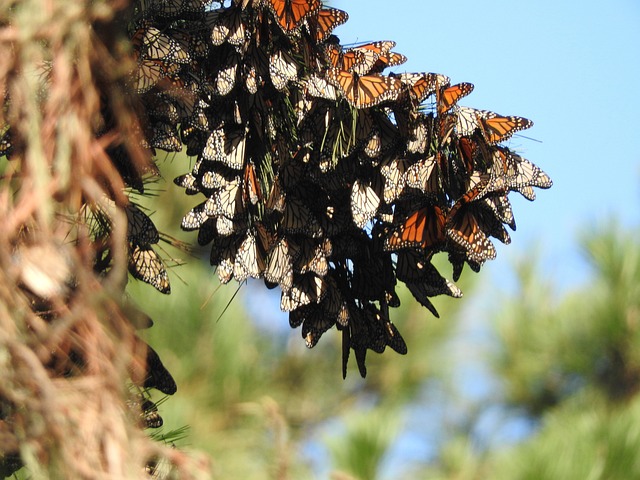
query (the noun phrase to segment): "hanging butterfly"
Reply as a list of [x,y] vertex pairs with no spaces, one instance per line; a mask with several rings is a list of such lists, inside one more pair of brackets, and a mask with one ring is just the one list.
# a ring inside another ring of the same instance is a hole
[[318,11],[316,15],[311,15],[307,20],[307,25],[309,32],[314,38],[317,43],[322,43],[328,38],[336,27],[345,23],[349,19],[347,12],[333,8],[323,8]]
[[377,61],[380,57],[389,53],[390,49],[395,46],[395,42],[391,41],[378,41],[369,43],[343,50],[340,45],[330,44],[326,46],[325,53],[331,67],[347,72],[356,74],[360,76],[368,74],[373,68]]
[[404,218],[401,222],[390,228],[384,243],[384,247],[386,251],[393,251],[409,247],[417,247],[433,251],[441,248],[445,238],[445,224],[446,220],[445,215],[440,207],[436,205],[429,205],[415,211]]
[[225,96],[231,92],[235,86],[239,61],[239,56],[231,50],[224,59],[213,84],[215,93],[220,96]]
[[205,23],[211,30],[211,41],[213,45],[220,46],[226,41],[230,44],[237,47],[242,47],[248,40],[249,33],[246,28],[242,10],[236,9],[220,9],[215,11],[207,12],[205,19]]
[[271,79],[275,88],[280,91],[284,90],[289,82],[296,81],[298,78],[297,64],[292,55],[284,50],[278,50],[270,55],[269,70]]
[[367,223],[374,217],[380,205],[382,193],[379,189],[374,187],[372,184],[363,182],[358,178],[353,184],[351,191],[351,210],[354,223],[359,228],[364,228]]
[[303,275],[294,274],[293,284],[291,289],[287,292],[282,291],[281,298],[281,302],[280,307],[282,311],[289,312],[305,305],[318,303],[323,300],[327,292],[325,280],[313,273],[308,273]]
[[474,90],[474,85],[470,83],[461,83],[451,86],[444,86],[436,90],[436,109],[438,115],[442,115],[448,111],[462,98],[470,94]]
[[420,104],[429,96],[433,94],[440,89],[448,87],[450,83],[449,77],[440,74],[432,73],[403,73],[396,75],[401,81],[401,82],[409,88],[409,92],[415,104]]
[[368,108],[386,101],[395,100],[401,91],[402,83],[397,79],[390,77],[377,74],[362,76],[342,70],[331,69],[327,73],[327,80],[340,89],[348,103],[357,109]]
[[459,208],[456,208],[454,213],[447,218],[446,225],[446,234],[454,243],[463,249],[467,258],[480,265],[486,261],[496,258],[496,251],[494,246],[482,229],[478,219],[474,216],[474,211],[469,207],[469,203],[466,203]]
[[395,52],[389,52],[379,56],[372,67],[369,73],[379,73],[383,72],[386,68],[400,65],[406,63],[407,59],[405,55]]
[[286,35],[298,29],[305,19],[311,16],[320,10],[322,4],[320,0],[268,0],[268,3],[278,23]]
[[151,285],[159,291],[166,294],[170,293],[170,287],[168,275],[165,267],[159,255],[149,246],[143,246],[135,244],[131,244],[131,248],[129,260],[129,272],[136,278]]
[[289,291],[293,283],[293,272],[292,259],[289,250],[289,243],[288,239],[283,237],[279,239],[269,254],[264,276],[265,282],[269,288],[269,283],[273,285],[277,284],[281,286],[282,291]]
[[255,235],[251,232],[247,232],[246,237],[237,250],[233,270],[233,275],[237,282],[242,282],[248,278],[261,278],[265,269],[265,264],[264,257],[257,244]]
[[128,227],[127,238],[129,241],[139,245],[146,245],[158,243],[159,239],[159,233],[149,216],[144,213],[137,205],[131,203],[124,208],[127,217]]
[[495,144],[510,138],[515,132],[530,128],[534,123],[526,118],[511,116],[505,117],[486,110],[480,110],[468,107],[456,107],[456,113],[457,117],[456,130],[458,135],[472,135],[478,129],[489,144]]
[[146,26],[137,30],[133,35],[131,41],[137,56],[141,59],[146,59],[159,60],[168,64],[186,64],[190,62],[191,58],[188,51],[184,50],[179,42],[173,39],[153,26]]
[[322,234],[322,230],[316,218],[308,207],[304,204],[302,200],[292,196],[287,197],[283,217],[281,223],[281,227],[285,233],[301,233],[309,236],[313,238],[319,238]]

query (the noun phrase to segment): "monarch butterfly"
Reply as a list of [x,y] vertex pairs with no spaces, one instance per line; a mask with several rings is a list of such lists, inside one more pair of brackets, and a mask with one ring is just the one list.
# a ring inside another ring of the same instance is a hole
[[158,243],[159,239],[159,233],[149,216],[148,216],[136,205],[131,203],[124,208],[127,217],[128,227],[127,237],[129,241],[139,245],[146,245]]
[[436,167],[436,160],[434,156],[430,156],[430,157],[422,159],[408,167],[406,174],[406,184],[408,187],[417,189],[426,194],[436,195],[439,190],[439,180]]
[[261,200],[262,196],[254,165],[252,161],[249,161],[245,167],[244,171],[243,190],[243,201],[246,206],[249,202],[253,205],[255,205]]
[[284,90],[288,82],[298,80],[297,65],[295,59],[287,52],[283,50],[278,50],[270,55],[269,67],[270,77],[275,88],[280,91]]
[[219,162],[232,169],[236,170],[240,170],[244,167],[246,138],[246,130],[243,128],[220,127],[212,131],[203,150],[201,155],[204,160]]
[[320,0],[269,0],[270,7],[275,15],[278,23],[286,35],[287,34],[297,29],[302,23],[307,18],[318,11],[322,5]]
[[[416,300],[425,307],[438,319],[439,315],[434,305],[430,302],[429,297],[445,294],[457,298],[462,297],[462,292],[456,285],[443,277],[436,271],[434,276],[428,280],[424,280],[416,282],[406,282],[405,284]],[[435,278],[436,274],[439,278]]]
[[189,52],[183,49],[180,43],[163,33],[157,28],[151,26],[147,26],[137,30],[133,35],[131,40],[136,53],[140,59],[145,59],[160,60],[168,64],[178,63],[183,64],[189,63],[191,59]]
[[399,137],[397,128],[391,121],[387,115],[381,115],[377,117],[377,121],[372,125],[371,132],[368,139],[364,145],[363,151],[369,158],[377,158],[395,146]]
[[496,254],[495,248],[482,229],[475,215],[473,210],[469,208],[468,203],[460,208],[456,209],[454,213],[447,218],[447,225],[446,232],[448,237],[456,244],[463,248],[467,258],[481,265],[484,261],[495,258]]
[[316,239],[322,235],[322,230],[316,218],[307,206],[299,199],[293,196],[287,198],[283,216],[281,223],[281,227],[285,232],[294,234],[301,233]]
[[474,90],[474,85],[470,83],[461,83],[448,87],[442,87],[436,90],[437,96],[436,100],[437,104],[437,111],[438,115],[442,115],[452,108],[458,101],[460,99],[470,94]]
[[220,96],[225,96],[232,91],[235,85],[237,70],[239,59],[238,55],[231,51],[223,62],[214,82],[214,92]]
[[422,250],[414,250],[407,249],[396,252],[396,256],[395,271],[397,279],[404,282],[415,282],[423,280],[428,280],[432,281],[437,279],[440,275],[435,267],[431,263],[427,254]]
[[347,102],[357,109],[367,108],[389,100],[393,100],[397,97],[401,90],[402,85],[400,81],[394,78],[377,74],[362,76],[342,70],[328,70],[327,79],[341,90]]
[[163,364],[159,356],[155,350],[147,344],[146,347],[146,377],[144,381],[143,386],[147,388],[154,388],[166,395],[173,395],[177,390],[177,386],[172,376]]
[[239,176],[226,174],[215,170],[206,170],[200,177],[200,182],[203,189],[208,190],[220,189],[229,184],[235,182],[239,182]]
[[234,271],[236,255],[239,247],[244,238],[242,235],[229,235],[215,238],[211,249],[210,260],[211,265],[217,265],[217,272],[219,280],[223,284],[227,283],[234,277]]
[[332,252],[332,245],[329,239],[325,238],[318,243],[311,239],[304,238],[299,241],[299,253],[294,260],[294,272],[302,274],[312,272],[316,273],[318,276],[323,277],[327,274],[329,268],[328,259]]
[[234,181],[230,182],[214,194],[205,202],[204,211],[207,216],[225,216],[231,220],[244,213],[243,193],[241,188],[239,179],[235,179]]
[[369,73],[380,73],[386,68],[400,65],[406,63],[407,57],[402,54],[395,52],[389,52],[379,56],[372,67]]
[[281,295],[281,302],[280,307],[282,311],[290,312],[302,306],[314,303],[318,303],[323,300],[327,292],[326,285],[324,279],[311,272],[303,275],[298,275],[294,274],[293,284],[291,288],[288,292],[283,291]]
[[480,200],[487,205],[498,219],[503,223],[508,225],[512,230],[516,231],[516,224],[512,208],[509,200],[507,194],[492,194]]
[[131,248],[129,260],[129,272],[136,278],[151,285],[159,291],[166,294],[170,293],[170,285],[168,275],[165,267],[160,257],[150,246],[146,245],[131,244]]
[[391,41],[380,41],[365,44],[345,50],[343,51],[339,45],[331,44],[326,47],[326,54],[330,64],[333,68],[358,75],[367,75],[373,68],[377,61],[381,56],[389,53],[390,49],[395,46],[395,42]]
[[280,238],[276,243],[273,249],[269,254],[264,276],[265,282],[269,282],[273,284],[279,284],[283,291],[289,291],[293,283],[293,272],[292,259],[289,250],[289,240],[286,238]]
[[401,82],[409,87],[410,94],[414,100],[414,102],[418,104],[425,100],[428,96],[440,89],[449,86],[450,80],[448,76],[434,73],[403,73],[396,76],[401,80]]
[[147,92],[157,85],[161,79],[168,78],[174,75],[178,72],[179,68],[178,64],[169,65],[162,61],[149,59],[143,59],[138,62],[133,78],[136,91],[139,95]]
[[518,189],[529,186],[546,189],[551,187],[553,183],[549,176],[541,169],[526,159],[504,148],[499,148],[497,155],[500,155],[505,165],[505,175],[507,183],[511,189]]
[[300,308],[289,313],[291,323],[291,317],[294,317],[293,322],[302,322],[302,326],[301,333],[308,348],[313,348],[325,332],[335,325],[335,318],[325,314],[322,308],[316,308],[304,309]]
[[192,208],[183,218],[181,222],[181,228],[186,231],[191,231],[199,229],[203,223],[207,220],[208,216],[204,213],[204,206],[206,202],[204,202]]
[[205,222],[204,221],[198,230],[197,241],[198,245],[204,246],[210,243],[215,239],[218,234],[216,227],[216,219],[212,218],[208,218]]
[[248,33],[245,27],[242,11],[237,9],[228,9],[226,10],[219,10],[208,12],[205,22],[211,29],[211,41],[213,45],[220,46],[226,41],[230,44],[238,47],[243,46],[248,39]]
[[176,127],[163,122],[157,123],[153,126],[153,135],[150,141],[150,145],[155,148],[159,148],[168,152],[179,152],[182,148],[182,143],[180,140]]
[[396,200],[403,193],[406,182],[406,174],[409,164],[408,160],[399,158],[392,157],[384,160],[380,166],[380,172],[384,180],[384,187],[383,196],[385,203],[390,204]]
[[354,223],[359,228],[364,228],[367,223],[374,217],[380,204],[382,193],[371,184],[367,184],[358,179],[353,184],[351,192],[351,210]]
[[384,247],[386,251],[393,251],[409,247],[418,247],[424,249],[438,249],[445,239],[445,224],[446,220],[445,215],[440,207],[436,205],[431,205],[419,209],[409,215],[400,223],[391,228],[388,233],[384,243]]
[[347,13],[341,10],[333,8],[322,8],[317,13],[317,15],[310,16],[307,21],[307,25],[310,33],[315,39],[316,43],[321,43],[325,41],[336,27],[345,23],[349,18]]
[[246,231],[247,225],[247,216],[242,216],[234,218],[233,219],[225,216],[220,216],[216,218],[216,229],[221,236],[228,236],[233,234],[237,234],[243,231]]
[[458,135],[472,135],[476,129],[479,129],[486,140],[490,144],[495,144],[511,137],[515,132],[529,128],[534,124],[529,120],[521,117],[511,116],[505,117],[489,111],[475,109],[467,107],[458,107],[456,111],[457,118],[456,129]]
[[327,82],[327,80],[316,75],[310,75],[302,81],[306,94],[312,97],[322,98],[335,101],[338,96],[335,87]]
[[256,238],[252,232],[248,232],[244,240],[239,247],[237,251],[234,263],[233,274],[235,278],[238,282],[242,282],[249,277],[254,278],[259,278],[263,275],[265,268],[264,258],[257,245]]

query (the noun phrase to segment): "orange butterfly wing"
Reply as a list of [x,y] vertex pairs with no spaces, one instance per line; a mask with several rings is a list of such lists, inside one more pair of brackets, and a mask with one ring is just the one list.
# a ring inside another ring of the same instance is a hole
[[437,206],[429,206],[417,210],[406,218],[403,222],[391,230],[390,234],[385,241],[385,248],[390,251],[398,249],[410,247],[431,248],[436,246],[444,241],[445,217],[441,209]]
[[332,32],[334,28],[345,23],[348,19],[348,14],[341,10],[333,8],[324,8],[319,10],[317,16],[309,22],[313,31],[311,32],[317,42],[320,43],[326,40]]
[[328,80],[341,89],[346,100],[354,107],[359,109],[366,108],[376,105],[385,101],[394,99],[401,92],[402,84],[398,79],[377,74],[371,75],[361,76],[342,70],[334,70],[328,72]]
[[268,0],[276,17],[278,22],[286,34],[298,28],[305,19],[312,14],[320,9],[322,3],[318,0]]
[[493,117],[483,118],[481,116],[481,121],[487,142],[494,144],[505,140],[511,137],[516,132],[530,128],[533,124],[533,122],[525,118],[513,116],[501,116],[497,115]]
[[438,92],[437,105],[437,113],[440,115],[446,112],[462,98],[470,94],[474,90],[474,85],[470,83],[465,83],[463,82],[443,89]]

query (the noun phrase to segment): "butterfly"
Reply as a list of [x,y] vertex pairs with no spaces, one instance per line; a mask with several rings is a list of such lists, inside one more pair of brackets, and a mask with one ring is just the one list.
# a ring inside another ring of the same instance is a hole
[[128,227],[127,237],[129,241],[139,245],[146,245],[158,243],[159,239],[159,233],[152,221],[137,205],[131,203],[124,208],[127,217]]
[[171,77],[179,71],[179,66],[175,64],[170,65],[160,60],[148,59],[143,59],[138,62],[137,67],[133,75],[133,80],[136,92],[140,94],[146,93],[158,84],[163,79]]
[[333,69],[328,71],[327,75],[327,79],[341,90],[347,102],[357,109],[368,108],[386,101],[393,100],[399,95],[403,84],[397,79],[390,77],[377,74],[362,76],[342,70],[337,70]]
[[269,70],[271,79],[275,88],[280,91],[284,90],[288,82],[294,81],[298,79],[297,64],[294,58],[287,52],[283,50],[278,50],[270,55]]
[[456,130],[458,135],[472,135],[478,128],[488,143],[492,145],[510,138],[515,132],[530,128],[534,123],[525,118],[513,116],[502,116],[490,111],[476,109],[468,107],[457,107],[456,112],[457,117]]
[[275,16],[278,23],[286,35],[287,34],[299,28],[302,22],[320,9],[322,5],[321,0],[267,0]]
[[204,213],[210,217],[216,216],[217,217],[222,216],[233,219],[244,213],[243,194],[239,178],[226,184],[223,188],[211,195],[204,205]]
[[249,231],[237,250],[233,270],[233,276],[238,282],[242,282],[249,277],[256,278],[262,277],[265,269],[265,263],[263,255],[257,244],[255,235]]
[[208,219],[208,215],[204,212],[204,206],[206,202],[204,202],[192,208],[183,218],[181,222],[181,228],[186,231],[191,231],[199,229],[204,222]]
[[246,140],[246,129],[242,128],[221,127],[211,131],[201,156],[204,160],[209,161],[219,162],[232,169],[240,170],[244,167]]
[[262,196],[260,185],[257,178],[255,167],[252,161],[249,161],[245,167],[244,171],[243,188],[243,201],[245,205],[249,204],[256,205],[261,200]]
[[314,303],[318,303],[323,300],[327,292],[326,283],[323,278],[316,275],[315,273],[310,272],[303,275],[294,274],[293,284],[291,288],[288,292],[283,291],[281,295],[281,302],[280,307],[282,311],[290,312],[302,306]]
[[432,73],[403,73],[396,76],[400,79],[403,84],[407,86],[410,94],[416,104],[420,103],[439,89],[445,88],[449,85],[450,81],[449,77],[440,74]]
[[332,244],[328,237],[318,242],[308,238],[301,238],[298,247],[298,254],[293,256],[294,272],[302,274],[309,272],[313,272],[322,277],[326,276],[329,269],[328,259],[332,252]]
[[184,50],[179,42],[173,39],[156,28],[151,26],[147,26],[137,30],[133,35],[131,40],[137,56],[140,58],[160,60],[168,64],[178,63],[179,64],[185,64],[190,62],[191,58],[188,51]]
[[292,258],[289,249],[289,240],[283,237],[278,240],[272,250],[269,252],[264,275],[265,282],[269,287],[269,283],[280,285],[282,291],[289,291],[293,283],[293,271]]
[[470,83],[463,83],[465,82],[450,86],[444,86],[436,90],[436,102],[438,115],[442,115],[448,111],[462,98],[470,94],[474,90],[474,85]]
[[391,41],[379,41],[365,44],[345,50],[342,49],[339,45],[331,44],[326,47],[326,54],[330,64],[333,68],[360,75],[366,75],[371,71],[380,57],[389,53],[390,49],[395,46],[395,42]]
[[351,210],[354,223],[359,228],[364,228],[367,223],[375,216],[381,201],[382,192],[372,185],[357,179],[353,184],[351,191]]
[[236,46],[243,46],[248,39],[248,32],[246,29],[242,11],[237,9],[227,9],[225,10],[216,10],[211,12],[207,12],[205,19],[205,23],[211,28],[211,41],[213,45],[220,46],[226,41],[230,44]]
[[304,203],[301,199],[293,196],[287,196],[286,203],[281,223],[281,227],[285,232],[295,234],[300,233],[316,238],[322,236],[322,230],[316,218],[309,208]]
[[440,207],[436,205],[428,205],[415,211],[407,216],[399,223],[390,229],[384,242],[384,247],[386,251],[393,251],[409,247],[418,247],[424,249],[434,249],[439,248],[445,239],[445,226],[446,218],[444,213]]
[[448,217],[446,223],[446,234],[454,243],[463,249],[467,258],[476,263],[481,265],[484,261],[495,258],[496,254],[495,248],[481,227],[483,226],[476,217],[473,209],[469,207],[471,200],[460,203],[461,207],[457,208],[452,208],[452,213]]
[[215,93],[220,96],[225,96],[233,90],[236,82],[236,77],[239,58],[237,54],[231,51],[224,59],[216,77],[213,85]]
[[426,158],[422,159],[411,165],[407,169],[405,178],[407,187],[418,189],[423,193],[435,196],[439,191],[439,179],[436,158],[434,155]]
[[166,294],[170,293],[170,285],[168,275],[164,264],[158,254],[148,245],[144,246],[132,243],[129,259],[129,272],[136,278],[151,285],[159,291]]
[[460,289],[453,283],[441,276],[434,267],[435,272],[430,278],[419,281],[411,282],[405,282],[405,284],[414,297],[421,305],[425,307],[438,319],[439,315],[434,305],[430,302],[429,297],[445,294],[457,298],[463,297]]
[[554,184],[548,175],[538,167],[526,159],[508,149],[500,147],[496,152],[495,156],[499,156],[504,166],[506,181],[510,188],[518,191],[524,187],[537,187],[545,189],[549,188]]
[[396,200],[403,193],[406,182],[406,174],[409,163],[406,159],[398,158],[394,157],[385,159],[380,165],[380,172],[384,180],[384,185],[383,198],[385,203],[390,204]]
[[325,41],[336,27],[345,23],[349,18],[347,13],[341,10],[333,8],[322,8],[317,13],[317,15],[310,16],[307,21],[307,25],[310,33],[314,38],[317,43],[321,43]]
[[395,52],[389,52],[379,56],[372,67],[369,73],[380,73],[386,68],[400,65],[406,63],[407,59],[405,55]]
[[154,148],[158,148],[170,152],[179,152],[182,148],[182,144],[176,127],[164,122],[156,123],[153,127],[153,135],[150,141],[150,145]]

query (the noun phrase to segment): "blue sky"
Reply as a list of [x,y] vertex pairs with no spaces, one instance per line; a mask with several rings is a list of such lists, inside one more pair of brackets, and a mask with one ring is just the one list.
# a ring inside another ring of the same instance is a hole
[[511,195],[518,227],[509,246],[498,245],[498,258],[488,264],[481,274],[498,278],[507,276],[513,258],[524,255],[535,246],[541,251],[543,271],[555,277],[560,286],[568,288],[581,280],[586,271],[579,256],[576,240],[577,234],[615,215],[625,226],[637,225],[640,215],[640,128],[638,121],[640,105],[640,2],[630,0],[607,2],[584,1],[580,2],[540,0],[530,2],[458,0],[454,2],[395,0],[334,0],[330,5],[349,12],[349,21],[335,31],[343,43],[393,39],[397,44],[395,50],[408,56],[407,64],[395,67],[395,71],[431,71],[448,75],[454,83],[467,80],[475,85],[475,91],[460,104],[530,118],[536,125],[522,134],[539,141],[515,136],[508,145],[544,169],[554,180],[551,190],[538,190],[538,199],[531,203],[515,194]]

